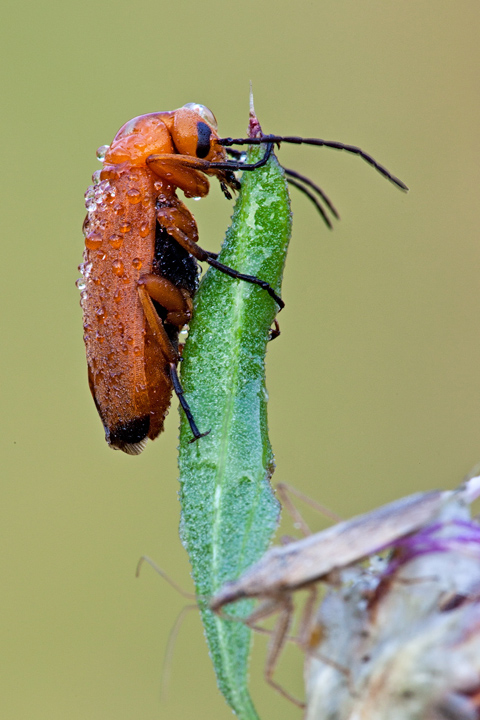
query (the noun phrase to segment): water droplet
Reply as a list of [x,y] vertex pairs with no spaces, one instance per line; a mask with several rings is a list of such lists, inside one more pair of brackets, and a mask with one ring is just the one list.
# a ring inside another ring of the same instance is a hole
[[191,199],[195,201],[199,201],[203,198],[199,196],[191,196]]
[[122,352],[126,354],[128,352],[128,348],[127,345],[123,344],[121,347]]
[[132,336],[128,336],[126,341],[128,345],[133,345],[134,342],[134,338]]
[[94,184],[98,184],[100,182],[101,178],[101,170],[96,170],[92,175],[92,181]]
[[133,204],[135,204],[141,201],[142,200],[142,196],[140,191],[136,188],[132,188],[127,191],[127,197],[129,202]]
[[124,274],[124,265],[122,261],[118,259],[112,263],[112,269],[115,274],[119,277],[122,277]]
[[111,192],[112,189],[108,179],[104,179],[106,180],[102,180],[99,184],[95,186],[95,193],[101,193],[105,195]]
[[149,223],[145,222],[141,224],[139,229],[139,233],[142,238],[145,238],[150,232],[150,227]]
[[131,224],[127,222],[124,222],[120,227],[120,232],[125,233],[126,233],[130,232],[131,228]]
[[107,314],[105,307],[101,306],[99,307],[98,307],[96,311],[96,315],[98,322],[102,323],[105,321]]
[[86,236],[85,241],[85,246],[90,250],[94,250],[99,249],[102,244],[103,239],[101,235],[95,232],[91,232]]
[[97,159],[101,162],[105,161],[105,156],[106,154],[109,149],[109,145],[102,145],[97,149],[96,154]]
[[79,291],[82,292],[84,291],[86,287],[86,283],[84,279],[85,278],[80,278],[76,280],[75,284]]
[[95,196],[95,191],[93,186],[89,186],[85,194],[85,206],[88,212],[92,212],[96,209]]
[[141,353],[141,348],[139,346],[135,346],[133,349],[134,354],[135,356],[139,356]]
[[114,211],[117,215],[121,215],[124,214],[124,208],[122,204],[121,203],[117,203],[114,207]]
[[120,302],[122,298],[122,294],[120,290],[118,289],[117,289],[114,294],[113,297],[115,302],[118,303]]
[[108,242],[113,249],[118,249],[122,246],[124,238],[120,235],[116,234],[112,234],[109,238]]
[[118,329],[119,333],[123,336],[124,332],[124,324],[120,322],[119,324],[118,322]]
[[107,180],[105,179],[112,180],[117,180],[119,176],[119,172],[112,166],[106,166],[109,168],[107,169],[104,167],[101,171],[101,178]]
[[78,269],[83,277],[86,279],[88,279],[90,275],[92,268],[92,263],[90,262],[88,263],[86,262],[79,264]]
[[135,269],[140,270],[142,266],[142,262],[141,259],[136,257],[132,261],[132,265]]

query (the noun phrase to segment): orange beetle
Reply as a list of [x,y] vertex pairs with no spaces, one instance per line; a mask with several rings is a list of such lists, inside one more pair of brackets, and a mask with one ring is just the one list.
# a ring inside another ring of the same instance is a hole
[[205,106],[191,103],[175,111],[154,113],[136,117],[121,127],[110,147],[101,147],[96,155],[104,161],[103,169],[95,174],[85,196],[88,213],[84,223],[85,247],[83,261],[79,268],[82,278],[78,281],[84,318],[84,331],[90,388],[110,446],[135,455],[142,451],[148,438],[155,439],[162,430],[174,388],[187,415],[195,438],[201,437],[181,390],[176,370],[179,358],[178,333],[191,317],[193,296],[197,287],[198,269],[194,257],[207,262],[232,276],[261,285],[283,306],[282,302],[267,283],[224,266],[216,260],[216,254],[206,252],[197,245],[198,233],[194,217],[176,195],[177,187],[188,197],[203,197],[209,192],[209,183],[204,173],[217,176],[226,197],[231,197],[228,188],[238,189],[239,185],[226,159],[226,151],[218,142],[215,117]]
[[[179,359],[178,335],[182,327],[190,321],[198,278],[197,260],[204,261],[232,277],[259,285],[273,297],[281,309],[284,303],[267,282],[253,276],[243,274],[218,262],[217,255],[199,248],[197,226],[192,214],[176,195],[177,187],[188,197],[204,197],[210,189],[206,175],[216,176],[227,199],[232,197],[229,191],[240,188],[234,170],[252,170],[266,163],[275,143],[287,142],[329,146],[358,154],[396,184],[406,190],[404,185],[358,148],[321,140],[274,136],[232,139],[219,137],[214,114],[202,104],[190,103],[175,111],[152,113],[133,118],[118,131],[111,145],[99,148],[97,156],[103,163],[103,169],[96,172],[85,196],[88,213],[84,223],[85,249],[78,282],[84,318],[84,331],[90,388],[105,429],[106,439],[111,447],[136,456],[143,450],[148,438],[155,439],[162,430],[174,388],[186,414],[195,440],[202,437],[183,394],[176,370]],[[321,189],[302,175],[286,169],[289,181],[304,191],[315,204],[327,224],[331,226],[320,200],[338,217],[335,209]],[[229,145],[266,143],[266,151],[262,159],[254,164],[244,164],[242,155]],[[228,161],[227,153],[237,159]]]

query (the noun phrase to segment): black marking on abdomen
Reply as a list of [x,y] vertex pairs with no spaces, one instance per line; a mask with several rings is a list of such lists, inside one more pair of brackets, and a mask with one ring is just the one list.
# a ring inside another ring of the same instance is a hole
[[152,272],[167,279],[176,286],[187,290],[192,297],[195,293],[198,286],[198,279],[199,267],[195,259],[185,250],[157,223],[156,226],[155,249]]

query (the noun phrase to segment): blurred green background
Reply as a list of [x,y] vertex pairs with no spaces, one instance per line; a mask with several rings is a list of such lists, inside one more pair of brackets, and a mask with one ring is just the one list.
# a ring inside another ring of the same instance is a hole
[[[330,150],[283,147],[280,156],[284,164],[317,179],[338,207],[343,219],[329,233],[308,201],[293,190],[294,232],[282,291],[288,307],[280,315],[282,336],[269,347],[267,375],[271,437],[277,464],[274,481],[288,481],[346,517],[420,488],[453,487],[480,457],[480,246],[478,242],[480,13],[478,0],[271,2],[150,2],[5,2],[1,30],[2,76],[2,310],[1,550],[0,554],[1,716],[7,718],[108,720],[231,717],[216,687],[196,612],[187,617],[174,648],[168,698],[160,700],[161,667],[170,629],[185,601],[148,568],[135,580],[136,560],[145,552],[182,585],[189,587],[188,563],[179,541],[176,454],[178,416],[174,400],[165,434],[136,459],[108,449],[87,385],[78,292],[74,285],[82,251],[83,194],[98,163],[94,154],[128,118],[150,111],[172,109],[195,100],[213,109],[223,135],[243,135],[247,125],[249,80],[253,82],[257,112],[266,132],[322,137],[360,145],[412,187],[406,197],[359,159]],[[209,198],[193,204],[204,248],[218,249],[232,210],[215,185]],[[251,688],[262,718],[292,718],[300,714],[265,685],[262,675],[266,641],[256,637]],[[301,656],[290,650],[277,677],[301,694]]]

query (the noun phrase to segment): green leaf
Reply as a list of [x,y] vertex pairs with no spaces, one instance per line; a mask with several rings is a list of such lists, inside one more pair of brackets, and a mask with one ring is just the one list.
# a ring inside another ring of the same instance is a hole
[[[209,435],[191,443],[192,434],[185,416],[181,413],[180,457],[181,538],[189,554],[207,639],[219,686],[227,701],[239,717],[251,720],[258,717],[247,689],[251,631],[244,623],[223,620],[208,610],[208,599],[226,581],[236,578],[266,551],[278,522],[279,506],[269,483],[274,468],[273,455],[268,438],[265,377],[265,356],[270,328],[278,310],[276,303],[265,290],[244,281],[234,279],[210,267],[199,289],[181,369],[182,384],[200,432],[210,431]],[[244,172],[241,190],[219,259],[223,263],[242,272],[264,279],[279,293],[291,228],[289,196],[283,170],[273,155],[266,165],[252,172]],[[232,612],[245,618],[252,610],[251,601],[236,604]],[[249,152],[249,163],[261,158],[265,149],[257,146]]]

